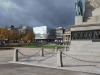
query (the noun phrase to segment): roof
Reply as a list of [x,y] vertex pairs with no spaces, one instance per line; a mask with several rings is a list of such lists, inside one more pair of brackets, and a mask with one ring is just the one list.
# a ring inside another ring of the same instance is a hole
[[70,31],[70,28],[66,28],[65,31]]

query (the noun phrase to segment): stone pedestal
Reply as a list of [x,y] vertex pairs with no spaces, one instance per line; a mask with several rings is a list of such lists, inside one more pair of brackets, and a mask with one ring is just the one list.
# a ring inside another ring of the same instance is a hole
[[57,53],[57,47],[55,47],[55,53]]
[[76,16],[75,19],[75,25],[82,25],[83,23],[83,16]]
[[40,56],[44,57],[42,56],[44,56],[43,49],[42,47],[40,51]]
[[100,24],[87,24],[89,25],[84,25],[70,26],[71,30],[71,42],[70,49],[69,53],[80,55],[96,55],[94,56],[99,55],[100,57]]
[[67,51],[67,48],[65,44],[65,51]]
[[84,20],[83,25],[90,24],[100,23],[100,0],[85,0],[85,9]]
[[62,53],[63,52],[59,51],[57,53],[57,67],[63,67],[62,58]]
[[14,62],[18,61],[18,49],[15,49],[14,52],[14,56],[13,60]]

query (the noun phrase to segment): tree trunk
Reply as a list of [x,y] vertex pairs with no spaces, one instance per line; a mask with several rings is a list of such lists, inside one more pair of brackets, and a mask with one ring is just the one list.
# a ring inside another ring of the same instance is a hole
[[8,40],[8,47],[9,45],[9,38]]

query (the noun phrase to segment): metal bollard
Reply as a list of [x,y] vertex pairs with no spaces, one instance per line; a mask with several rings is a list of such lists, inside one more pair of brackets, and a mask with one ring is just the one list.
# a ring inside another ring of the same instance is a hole
[[57,47],[55,47],[55,53],[57,53]]
[[42,47],[40,51],[40,56],[44,56],[43,49]]
[[14,56],[13,60],[14,62],[18,61],[18,49],[15,49],[14,52]]
[[57,53],[57,67],[63,67],[62,58],[62,53],[63,52],[59,51]]
[[67,48],[65,44],[65,51],[67,51]]

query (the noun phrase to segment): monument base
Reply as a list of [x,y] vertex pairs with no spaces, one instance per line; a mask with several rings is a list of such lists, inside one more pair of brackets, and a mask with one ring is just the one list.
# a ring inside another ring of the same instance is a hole
[[71,43],[68,53],[72,54],[81,55],[92,55],[97,56],[95,55],[100,56],[100,35],[99,37],[100,33],[100,24],[90,24],[88,25],[84,25],[70,26],[71,30]]
[[83,23],[83,16],[76,16],[75,19],[75,25],[82,25]]
[[91,40],[78,40],[80,41],[76,40],[78,41],[71,41],[70,50],[72,53],[72,54],[85,55],[96,55],[94,56],[99,55],[100,57],[100,40],[96,40],[99,42],[94,42]]

